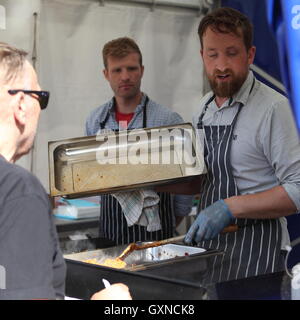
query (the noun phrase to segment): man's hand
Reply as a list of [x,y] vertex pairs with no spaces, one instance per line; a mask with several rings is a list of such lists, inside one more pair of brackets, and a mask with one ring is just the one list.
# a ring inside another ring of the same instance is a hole
[[91,300],[132,300],[129,290],[127,286],[121,283],[117,283],[112,285],[107,288],[95,293],[91,298]]
[[190,228],[188,232],[185,237],[184,242],[189,244],[193,241],[197,243],[204,240],[209,240],[215,238],[225,227],[229,225],[232,219],[234,218],[227,205],[223,200],[219,200],[200,212],[198,216]]

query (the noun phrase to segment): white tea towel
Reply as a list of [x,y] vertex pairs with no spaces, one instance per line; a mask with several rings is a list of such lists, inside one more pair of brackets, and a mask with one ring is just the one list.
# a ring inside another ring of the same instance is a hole
[[159,198],[158,194],[154,191],[149,189],[142,189],[129,192],[120,192],[112,194],[113,197],[116,198],[123,210],[128,226],[136,224],[147,227],[147,231],[150,232],[156,231],[161,229],[161,224],[159,214]]

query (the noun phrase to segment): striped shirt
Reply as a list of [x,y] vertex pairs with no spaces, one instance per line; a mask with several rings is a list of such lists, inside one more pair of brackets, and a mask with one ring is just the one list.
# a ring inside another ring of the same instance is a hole
[[[86,122],[85,131],[85,135],[96,135],[99,131],[101,122],[105,121],[108,113],[110,114],[105,124],[106,129],[116,130],[120,129],[115,117],[115,112],[114,108],[113,99],[108,101],[108,102],[92,111],[88,117]],[[147,105],[147,128],[156,127],[167,125],[173,125],[183,123],[183,120],[179,114],[165,107],[164,107],[150,99]],[[143,107],[146,99],[146,95],[143,95],[141,102],[136,108],[133,117],[128,125],[128,130],[133,129],[142,128],[143,120]]]
[[[115,119],[115,114],[113,98],[106,103],[92,111],[86,120],[85,135],[96,135],[100,133],[100,124],[107,119],[104,129],[117,130],[121,129]],[[146,110],[147,126],[148,128],[179,124],[184,122],[181,116],[177,113],[149,99]],[[191,212],[193,196],[185,195],[174,195],[173,206],[175,216],[186,216]],[[142,128],[143,124],[143,107],[147,96],[144,93],[140,104],[136,107],[134,115],[128,125],[128,130],[133,129]]]

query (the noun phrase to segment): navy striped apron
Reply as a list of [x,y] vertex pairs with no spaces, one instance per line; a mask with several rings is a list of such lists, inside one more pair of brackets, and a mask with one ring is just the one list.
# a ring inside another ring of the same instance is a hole
[[[120,205],[114,197],[108,194],[101,195],[100,206],[100,219],[99,236],[115,242],[116,245],[120,245],[138,241],[155,241],[173,237],[174,223],[172,197],[170,193],[157,193],[160,197],[159,208],[159,213],[161,221],[161,229],[153,232],[148,232],[144,226],[134,225],[129,227]],[[147,107],[149,99],[147,96],[143,108],[143,128],[146,128],[147,121],[146,118]],[[100,129],[103,130],[109,117],[109,111],[104,120],[100,124]],[[114,107],[115,105],[115,98],[114,100]]]
[[[281,227],[279,219],[235,219],[234,223],[238,225],[238,231],[233,233],[219,234],[215,239],[200,242],[198,246],[208,249],[215,249],[223,251],[225,254],[215,256],[209,269],[205,282],[212,283],[254,276],[260,274],[270,273],[281,270],[282,257],[280,256],[281,242]],[[199,208],[202,210],[220,199],[225,199],[240,194],[231,169],[230,152],[234,129],[237,119],[242,107],[241,103],[231,125],[209,126],[204,126],[202,120],[210,102],[214,99],[214,95],[206,104],[198,122],[198,129],[204,129],[204,156],[208,172],[202,185]],[[254,82],[249,94],[249,96],[253,88]]]

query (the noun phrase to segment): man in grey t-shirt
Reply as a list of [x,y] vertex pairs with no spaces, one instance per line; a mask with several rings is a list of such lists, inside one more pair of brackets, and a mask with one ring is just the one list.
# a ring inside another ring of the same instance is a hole
[[[14,164],[16,160],[30,151],[35,136],[40,110],[47,107],[50,92],[41,91],[34,69],[26,59],[27,53],[4,43],[0,43],[0,300],[5,299],[64,299],[64,294],[66,267],[59,246],[56,230],[52,219],[51,208],[46,192],[37,178],[24,169]],[[120,284],[113,284],[112,286],[95,294],[91,299],[131,299],[127,286]]]
[[36,298],[49,299],[64,298],[65,264],[60,250],[56,231],[52,220],[51,209],[47,194],[37,178],[24,169],[14,164],[20,157],[28,153],[32,146],[37,127],[40,110],[46,108],[50,92],[41,91],[34,69],[26,59],[26,52],[12,47],[4,43],[0,43],[0,152],[0,251],[1,279],[0,299],[32,299]]

